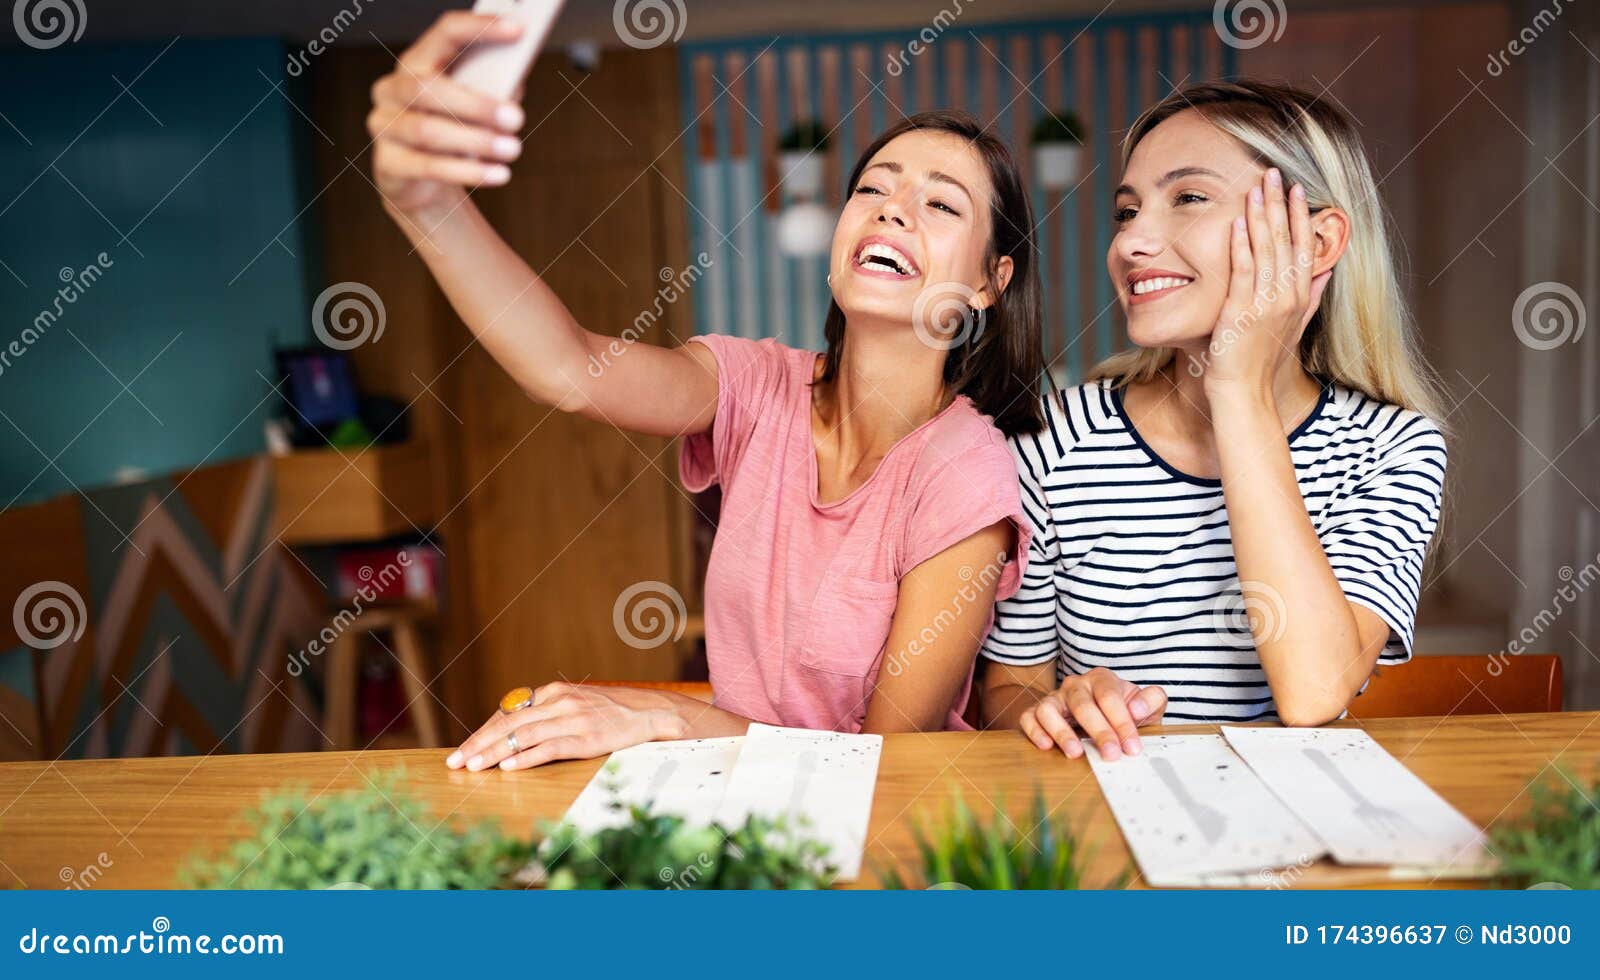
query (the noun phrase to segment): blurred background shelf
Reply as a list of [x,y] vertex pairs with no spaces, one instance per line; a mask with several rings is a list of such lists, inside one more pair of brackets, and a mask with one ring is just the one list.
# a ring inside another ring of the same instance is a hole
[[437,515],[426,447],[415,442],[389,446],[375,446],[361,451],[303,450],[272,458],[275,474],[274,526],[288,545],[323,544],[355,540],[374,540],[426,530],[436,522]]

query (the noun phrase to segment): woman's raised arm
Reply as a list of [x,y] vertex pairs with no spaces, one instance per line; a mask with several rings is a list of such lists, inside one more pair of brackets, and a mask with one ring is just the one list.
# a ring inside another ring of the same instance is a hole
[[458,314],[505,370],[535,400],[628,430],[662,436],[706,431],[714,419],[718,391],[716,362],[700,344],[671,349],[630,341],[616,354],[617,338],[587,331],[543,280],[499,235],[470,199],[469,188],[505,184],[522,146],[515,136],[524,114],[516,103],[498,101],[453,81],[446,71],[468,44],[506,42],[521,32],[519,23],[456,11],[443,16],[399,57],[396,70],[375,83],[368,127],[373,139],[373,174],[385,206],[428,265]]

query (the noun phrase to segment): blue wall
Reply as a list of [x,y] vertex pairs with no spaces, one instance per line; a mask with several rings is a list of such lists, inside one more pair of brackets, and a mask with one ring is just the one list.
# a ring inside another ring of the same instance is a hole
[[[276,40],[181,40],[169,45],[0,50],[0,311],[0,508],[107,483],[123,467],[158,473],[260,451],[263,421],[278,407],[270,388],[273,343],[309,343],[315,236],[302,216],[304,156],[296,150],[306,124],[273,82],[284,82],[284,51]],[[103,253],[108,263],[68,302],[63,275],[76,278]],[[35,318],[58,309],[57,319],[36,336]]]

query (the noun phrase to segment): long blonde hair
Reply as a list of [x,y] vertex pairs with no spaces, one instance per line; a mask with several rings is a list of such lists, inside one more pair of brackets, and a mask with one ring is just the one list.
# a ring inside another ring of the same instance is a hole
[[[1360,139],[1345,113],[1330,102],[1294,88],[1247,80],[1203,83],[1178,91],[1144,112],[1126,134],[1121,151],[1124,169],[1136,145],[1162,121],[1191,108],[1242,144],[1262,166],[1278,166],[1286,185],[1303,184],[1311,209],[1338,207],[1350,217],[1350,238],[1301,341],[1298,360],[1309,374],[1324,376],[1375,399],[1417,411],[1445,429],[1440,383],[1420,354],[1412,320],[1400,288],[1391,243],[1390,225]],[[1176,356],[1175,348],[1155,347],[1124,351],[1101,362],[1090,371],[1087,380],[1110,378],[1118,385],[1154,379]]]

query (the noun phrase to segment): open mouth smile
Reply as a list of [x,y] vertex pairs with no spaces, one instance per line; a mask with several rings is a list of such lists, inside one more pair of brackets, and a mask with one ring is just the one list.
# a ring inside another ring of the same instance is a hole
[[881,236],[870,236],[859,244],[853,258],[855,268],[864,274],[899,280],[915,279],[921,272],[909,255]]

